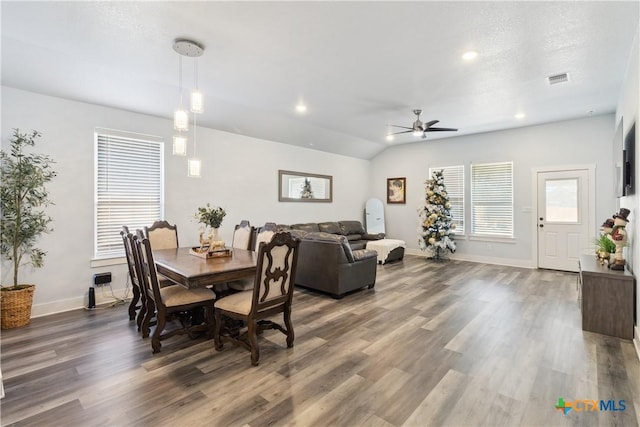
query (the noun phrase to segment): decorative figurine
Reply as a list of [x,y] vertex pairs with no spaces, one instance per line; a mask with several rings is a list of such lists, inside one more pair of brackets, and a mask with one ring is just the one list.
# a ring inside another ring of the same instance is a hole
[[615,256],[615,262],[608,267],[613,270],[624,270],[626,262],[623,257],[623,247],[626,246],[627,240],[627,234],[625,228],[628,222],[628,217],[630,210],[622,207],[619,212],[613,216],[614,225],[611,232],[608,236],[610,240],[612,240],[616,247]]

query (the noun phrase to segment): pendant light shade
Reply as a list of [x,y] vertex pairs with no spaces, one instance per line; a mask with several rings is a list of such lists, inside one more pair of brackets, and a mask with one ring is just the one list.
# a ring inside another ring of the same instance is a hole
[[200,177],[201,175],[201,163],[200,159],[195,158],[191,158],[189,159],[188,160],[188,176],[191,177]]
[[203,94],[197,90],[193,90],[190,94],[190,102],[191,112],[201,114],[204,112],[204,103]]
[[188,131],[189,127],[189,122],[188,111],[181,109],[179,109],[174,112],[174,129],[178,131]]
[[177,135],[173,135],[173,154],[175,155],[182,156],[186,156],[187,152],[187,140],[186,136],[180,135],[181,134]]

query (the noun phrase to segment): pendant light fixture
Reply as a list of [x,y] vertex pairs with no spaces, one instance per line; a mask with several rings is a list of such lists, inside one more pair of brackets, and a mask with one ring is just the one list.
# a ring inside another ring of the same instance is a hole
[[196,156],[196,140],[197,142],[196,133],[197,128],[196,121],[196,116],[194,113],[194,134],[193,153],[193,157],[188,159],[188,177],[201,177],[201,161]]
[[174,136],[173,143],[173,153],[177,155],[181,155],[185,156],[187,152],[187,138],[181,132],[188,132],[189,113],[182,106],[182,57],[186,56],[194,58],[194,89],[190,94],[190,111],[194,113],[193,156],[188,159],[188,177],[201,177],[201,162],[196,156],[196,149],[197,135],[196,137],[197,124],[196,115],[201,114],[204,110],[204,99],[203,95],[198,89],[198,63],[197,58],[203,54],[204,48],[194,41],[183,39],[176,39],[172,48],[180,55],[180,105],[174,114],[174,128],[179,131],[178,135]]

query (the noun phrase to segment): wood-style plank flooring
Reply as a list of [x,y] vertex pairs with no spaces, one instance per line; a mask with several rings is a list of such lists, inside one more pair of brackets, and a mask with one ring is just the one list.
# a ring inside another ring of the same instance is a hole
[[[129,323],[125,306],[93,311],[76,311],[34,319],[27,328],[1,331],[1,359],[6,397],[0,401],[1,425],[66,426],[227,426],[301,425],[306,426],[532,425],[557,426],[637,425],[640,406],[640,366],[632,342],[582,331],[575,274],[452,261],[438,263],[407,255],[403,261],[378,267],[377,287],[353,293],[340,300],[306,290],[295,290],[294,305],[295,346],[287,350],[283,334],[267,330],[259,340],[261,348],[260,366],[252,368],[247,351],[226,344],[222,352],[215,352],[212,341],[178,336],[163,342],[162,352],[152,356],[149,340],[140,339],[133,321]],[[560,397],[569,402],[577,399],[626,401],[625,411],[571,411],[565,415],[554,407]]]

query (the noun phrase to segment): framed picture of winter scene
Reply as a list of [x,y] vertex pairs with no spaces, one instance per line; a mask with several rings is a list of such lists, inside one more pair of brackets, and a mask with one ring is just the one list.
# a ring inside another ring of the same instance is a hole
[[387,203],[392,204],[406,204],[406,176],[401,178],[387,178]]

